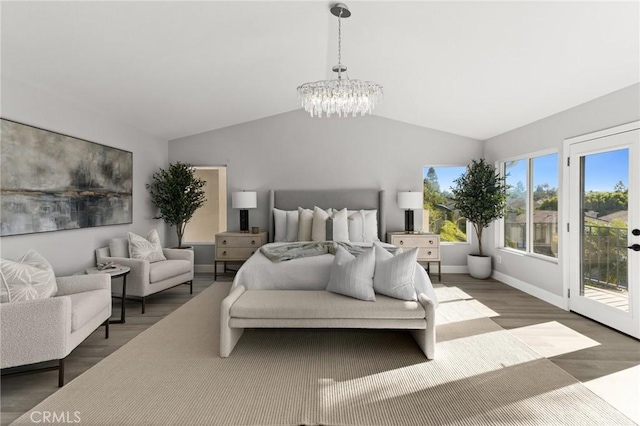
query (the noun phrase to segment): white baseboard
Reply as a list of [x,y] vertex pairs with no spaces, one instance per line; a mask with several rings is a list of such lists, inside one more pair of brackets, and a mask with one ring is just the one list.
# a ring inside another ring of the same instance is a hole
[[524,292],[562,309],[567,310],[566,301],[560,296],[539,288],[530,284],[494,270],[491,277],[508,285]]
[[[443,265],[442,268],[442,273],[461,274],[468,274],[468,267],[465,265]],[[431,269],[432,273],[434,270],[437,271],[437,267],[435,267],[432,265]]]

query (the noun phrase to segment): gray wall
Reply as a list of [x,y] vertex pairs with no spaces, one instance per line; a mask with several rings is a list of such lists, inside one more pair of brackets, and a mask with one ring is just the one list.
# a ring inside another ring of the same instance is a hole
[[[268,189],[281,189],[379,188],[386,190],[387,230],[404,230],[404,213],[396,205],[396,191],[422,191],[423,165],[465,165],[482,154],[482,143],[476,140],[375,116],[341,119],[312,118],[301,109],[291,112],[175,140],[169,141],[169,161],[183,161],[202,166],[227,165],[228,195],[237,190],[254,190],[258,192],[258,209],[250,211],[250,225],[268,229]],[[471,248],[468,244],[443,247],[442,256],[444,265],[466,265],[466,255]],[[196,247],[196,261],[211,264],[213,260],[211,247]],[[229,199],[228,230],[239,229],[239,213],[231,208]],[[416,227],[422,226],[418,218]]]
[[57,275],[65,275],[80,271],[95,264],[94,250],[106,244],[111,237],[125,236],[128,230],[145,235],[151,228],[157,228],[162,239],[165,234],[164,222],[152,219],[155,210],[149,200],[145,186],[154,171],[168,164],[167,141],[157,138],[131,127],[112,120],[73,101],[41,91],[17,81],[2,76],[2,117],[8,119],[133,152],[134,167],[133,210],[133,223],[129,225],[120,225],[43,233],[20,236],[9,236],[0,238],[0,251],[3,258],[18,259],[29,249],[33,248],[42,254],[52,265]]
[[[564,161],[563,144],[564,139],[612,127],[640,119],[640,85],[636,84],[581,105],[487,140],[484,145],[484,155],[487,160],[493,162],[520,155],[551,148],[557,149],[559,154],[560,188],[562,187],[562,173]],[[504,250],[495,249],[495,231],[492,227],[486,234],[485,245],[488,249],[488,253],[494,256],[498,254],[502,257],[502,263],[498,264],[494,261],[494,270],[559,296],[562,294],[562,276],[563,258],[556,263]],[[562,193],[559,202],[563,202]]]

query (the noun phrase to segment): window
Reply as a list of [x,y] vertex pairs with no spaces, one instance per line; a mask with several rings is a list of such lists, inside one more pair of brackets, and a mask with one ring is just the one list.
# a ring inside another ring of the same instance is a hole
[[503,171],[506,176],[506,182],[509,186],[506,212],[503,221],[503,246],[525,252],[558,258],[558,153],[528,157],[503,162]]
[[184,241],[190,243],[215,243],[215,234],[226,231],[227,223],[226,167],[195,167],[195,176],[207,182],[204,187],[206,198],[205,204],[195,212],[191,220],[185,228]]
[[423,168],[423,188],[424,196],[423,229],[428,232],[439,234],[442,242],[467,242],[467,222],[465,218],[461,217],[458,211],[453,209],[452,193],[451,188],[456,185],[452,182],[459,177],[466,171],[466,167],[462,166],[456,166],[434,167],[432,166]]

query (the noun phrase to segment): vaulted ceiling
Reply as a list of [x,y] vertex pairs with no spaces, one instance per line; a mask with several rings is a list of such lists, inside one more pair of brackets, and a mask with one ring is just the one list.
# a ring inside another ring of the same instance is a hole
[[[17,80],[67,98],[74,99],[110,116],[168,140],[299,109],[295,88],[303,82],[332,78],[331,68],[337,61],[337,21],[327,10],[333,2],[105,2],[2,2],[2,84]],[[638,82],[640,66],[640,11],[638,2],[382,2],[351,1],[348,5],[354,15],[343,22],[343,63],[349,67],[349,77],[376,81],[385,87],[385,99],[373,113],[388,118],[483,140]]]

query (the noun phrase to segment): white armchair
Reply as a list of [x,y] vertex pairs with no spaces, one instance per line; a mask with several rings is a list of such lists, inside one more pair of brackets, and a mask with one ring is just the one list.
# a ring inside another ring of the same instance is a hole
[[111,314],[111,281],[109,276],[104,274],[97,274],[56,278],[58,289],[56,297],[0,304],[0,331],[2,340],[0,347],[0,365],[2,369],[54,360],[58,360],[59,379],[58,384],[61,388],[64,383],[64,360],[76,347],[101,325],[105,325],[105,338],[109,337],[109,318]]
[[[134,297],[142,300],[142,311],[144,315],[146,297],[159,292],[179,285],[186,284],[190,285],[190,293],[193,294],[194,258],[193,250],[179,249],[162,249],[167,260],[151,263],[146,260],[129,258],[128,242],[127,238],[115,238],[110,241],[110,246],[96,249],[96,259],[98,263],[113,262],[117,264],[130,267],[131,271],[127,279],[126,298]],[[121,296],[121,291],[116,285],[113,290],[114,294]]]

